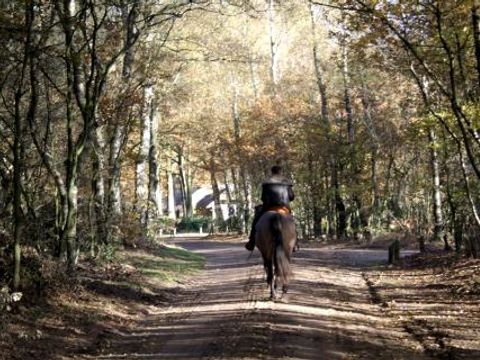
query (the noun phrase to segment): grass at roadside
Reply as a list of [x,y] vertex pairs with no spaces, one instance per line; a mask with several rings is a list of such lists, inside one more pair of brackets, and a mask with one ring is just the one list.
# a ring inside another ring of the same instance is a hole
[[[114,329],[126,331],[147,316],[150,310],[158,307],[169,306],[182,294],[185,282],[204,267],[205,261],[203,257],[178,247],[159,245],[142,248],[117,250],[110,261],[87,260],[81,261],[74,277],[62,276],[51,281],[36,301],[26,305],[20,303],[16,310],[8,314],[7,322],[0,333],[0,360],[34,359],[43,358],[49,359],[74,358],[80,354],[93,354],[102,349],[102,340]],[[64,271],[54,271],[60,276]]]
[[205,261],[204,257],[199,255],[177,247],[163,246],[150,253],[129,253],[129,262],[143,274],[148,277],[150,276],[154,277],[159,281],[165,281],[167,286],[175,283],[182,282],[185,278],[198,272],[204,267]]

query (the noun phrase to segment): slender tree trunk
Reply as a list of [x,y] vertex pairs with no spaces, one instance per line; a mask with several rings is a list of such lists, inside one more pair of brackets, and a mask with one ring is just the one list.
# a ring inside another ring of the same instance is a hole
[[150,132],[152,109],[152,103],[154,95],[153,83],[150,82],[145,85],[144,90],[143,109],[141,119],[141,141],[136,163],[136,210],[139,215],[140,221],[142,224],[146,224],[148,193],[148,176],[147,165],[150,143]]
[[192,176],[191,169],[185,158],[183,151],[183,149],[179,149],[178,154],[179,173],[182,187],[183,199],[184,212],[184,216],[190,217],[193,215],[192,200]]
[[276,95],[276,88],[278,81],[278,58],[276,38],[275,29],[275,0],[268,0],[268,19],[269,31],[270,53],[270,74],[272,86],[272,93],[275,98]]
[[20,111],[20,103],[22,95],[22,91],[20,88],[15,95],[15,112],[14,133],[13,154],[14,152],[13,167],[13,208],[14,242],[14,261],[13,286],[14,290],[18,290],[20,286],[21,254],[21,239],[23,223],[23,217],[21,205],[22,183],[23,162],[22,149],[21,150],[23,137],[22,135],[23,123]]
[[[368,132],[370,138],[371,146],[371,209],[369,212],[373,222],[375,222],[374,218],[377,214],[379,205],[378,200],[377,177],[377,163],[378,143],[378,139],[373,121],[371,114],[370,107],[371,109],[371,103],[364,73],[361,74],[362,93],[363,120]],[[370,218],[368,221],[370,222]]]
[[158,136],[159,114],[157,109],[155,109],[151,117],[150,136],[149,165],[149,191],[148,214],[148,220],[150,221],[157,218],[162,215],[163,206],[162,203],[162,198],[159,184],[158,161],[159,152],[158,149]]
[[175,205],[174,182],[172,164],[170,164],[170,166],[168,170],[167,178],[168,184],[167,183],[168,189],[168,207],[167,205],[168,211],[168,217],[172,219],[176,219]]
[[69,269],[72,270],[75,268],[77,261],[77,244],[76,246],[77,233],[78,193],[77,180],[78,162],[78,158],[74,147],[72,151],[72,142],[71,137],[73,136],[71,127],[70,126],[68,139],[69,147],[69,153],[67,171],[67,198],[68,210],[65,228],[65,235],[67,254],[67,264]]
[[371,205],[371,214],[373,225],[377,223],[376,219],[379,211],[378,186],[377,173],[377,148],[373,147],[371,151],[371,200],[372,198]]
[[220,195],[220,191],[216,177],[216,165],[214,160],[213,157],[210,160],[210,168],[211,184],[214,203],[213,216],[218,226],[223,220],[223,216],[221,208]]
[[[239,180],[241,191],[238,192],[242,194],[240,202],[238,211],[242,214],[243,218],[243,224],[242,228],[245,234],[249,231],[248,227],[248,223],[250,216],[250,208],[248,182],[247,182],[245,166],[240,158],[239,175]],[[240,116],[238,108],[238,90],[236,87],[234,90],[234,95],[232,99],[232,116],[234,131],[234,135],[235,145],[238,151],[240,151],[240,135],[241,131],[240,126]],[[231,175],[235,175],[233,171]],[[235,179],[233,183],[237,183]]]
[[310,196],[312,218],[313,228],[313,237],[320,237],[322,234],[322,230],[321,225],[322,219],[320,205],[321,204],[320,197],[320,191],[319,187],[320,185],[317,180],[316,166],[314,165],[313,156],[312,152],[309,149],[308,158],[308,166],[309,170],[308,175],[308,184]]
[[474,218],[477,228],[480,228],[480,215],[477,207],[473,198],[472,193],[470,181],[467,171],[467,168],[465,163],[465,159],[463,154],[463,150],[462,150],[459,145],[458,149],[460,157],[460,161],[465,185],[465,189]]
[[[445,170],[446,180],[445,186],[446,196],[446,200],[449,207],[449,217],[450,221],[446,221],[445,232],[450,232],[453,236],[455,244],[455,249],[458,253],[461,248],[461,239],[457,239],[459,226],[457,206],[455,202],[452,190],[454,189],[451,179],[451,172],[448,163],[449,153],[449,149],[447,145],[446,147],[447,141],[445,131],[442,131],[444,147],[443,156],[443,166]],[[445,243],[446,246],[450,247],[448,243]]]
[[121,161],[120,161],[123,138],[123,129],[122,125],[118,124],[115,127],[113,136],[110,142],[110,157],[109,161],[111,170],[109,182],[109,212],[114,218],[118,218],[122,213],[121,190]]
[[479,13],[480,5],[478,0],[473,0],[471,14],[472,12],[473,40],[474,44],[476,60],[476,65],[478,82],[480,87],[480,18]]
[[[110,168],[111,170],[109,182],[109,211],[111,216],[115,219],[121,215],[122,211],[121,186],[121,168],[122,148],[128,129],[126,122],[125,115],[127,112],[122,108],[118,113],[118,119],[114,128],[110,144]],[[135,53],[134,49],[134,45],[139,35],[136,23],[138,15],[138,10],[139,0],[133,0],[131,6],[125,5],[121,8],[124,27],[125,29],[124,45],[126,50],[123,57],[122,78],[124,87],[128,89],[130,86]],[[125,104],[119,101],[119,107]]]
[[95,226],[94,232],[96,240],[96,243],[108,243],[106,222],[105,199],[104,171],[105,165],[104,155],[105,151],[104,130],[104,126],[99,126],[95,131],[93,135],[93,174],[92,183],[95,221],[93,223]]
[[429,129],[428,136],[430,144],[430,163],[432,172],[433,188],[433,207],[434,229],[434,234],[433,236],[435,240],[442,240],[444,233],[444,227],[442,205],[441,195],[440,178],[440,169],[439,169],[437,148],[438,144],[437,141],[437,137],[433,129]]
[[22,197],[22,180],[24,169],[24,152],[23,148],[24,130],[24,122],[21,112],[21,104],[24,93],[24,82],[27,75],[27,67],[30,62],[30,78],[31,94],[29,108],[27,116],[29,122],[33,122],[36,114],[37,96],[36,71],[33,60],[32,47],[32,28],[35,14],[33,1],[28,1],[25,7],[25,22],[26,38],[23,56],[20,76],[14,96],[14,124],[13,128],[14,132],[13,151],[13,236],[14,243],[13,250],[13,258],[14,262],[13,273],[13,290],[19,290],[21,279],[21,241],[23,226]]
[[346,235],[347,223],[347,218],[345,205],[340,192],[340,188],[338,180],[338,168],[336,163],[333,168],[333,172],[332,179],[333,184],[335,193],[334,197],[336,212],[337,221],[336,226],[336,234],[338,239],[340,240],[344,239]]
[[233,201],[232,192],[232,190],[230,189],[230,185],[228,177],[227,168],[224,166],[223,165],[222,171],[223,179],[225,187],[225,190],[227,197],[229,208]]
[[318,44],[316,38],[316,24],[314,15],[313,6],[311,1],[309,1],[309,7],[311,23],[312,38],[313,44],[313,57],[316,80],[320,95],[321,99],[321,112],[323,124],[327,135],[328,136],[330,129],[330,125],[328,111],[328,104],[327,89],[323,77],[323,71],[321,62],[319,57],[318,50]]
[[77,148],[74,137],[75,130],[74,125],[73,103],[74,91],[76,80],[75,61],[74,56],[73,41],[75,17],[77,9],[75,0],[65,0],[63,12],[65,12],[64,25],[66,49],[66,73],[67,81],[66,100],[67,134],[67,153],[66,180],[67,204],[68,210],[63,237],[65,237],[67,253],[67,264],[70,271],[74,270],[77,260],[77,246],[76,242],[77,232],[77,213],[78,209],[77,200],[78,193],[77,182],[78,158],[81,153]]
[[347,139],[349,144],[353,144],[354,140],[354,124],[350,93],[350,77],[349,68],[348,53],[346,36],[347,35],[343,34],[340,42],[341,52],[341,69],[343,81],[344,89],[344,103],[346,115],[347,123]]
[[250,194],[248,181],[246,173],[244,168],[240,167],[240,177],[243,194],[244,204],[243,212],[244,224],[244,232],[247,233],[249,232],[248,225],[249,227],[250,214],[251,202],[251,198]]

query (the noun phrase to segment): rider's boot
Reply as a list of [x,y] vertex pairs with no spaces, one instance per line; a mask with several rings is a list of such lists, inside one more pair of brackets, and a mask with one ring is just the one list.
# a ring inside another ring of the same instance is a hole
[[255,234],[253,230],[252,230],[251,234],[250,232],[249,241],[245,244],[245,248],[249,251],[253,251],[255,247]]
[[263,214],[264,213],[262,205],[257,205],[255,208],[255,212],[253,222],[252,220],[252,225],[251,230],[249,236],[249,241],[245,244],[245,248],[250,251],[253,251],[255,247],[255,234],[256,230],[255,229],[256,225],[260,218]]

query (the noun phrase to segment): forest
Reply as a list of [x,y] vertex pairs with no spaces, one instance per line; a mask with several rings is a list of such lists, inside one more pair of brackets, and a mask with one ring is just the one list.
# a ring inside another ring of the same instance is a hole
[[[22,296],[33,296],[60,274],[68,281],[77,277],[88,264],[107,262],[118,249],[156,243],[159,235],[191,230],[230,235],[246,240],[256,205],[260,202],[260,185],[274,164],[281,165],[293,181],[296,197],[292,204],[300,243],[318,244],[343,243],[368,244],[378,237],[393,233],[412,240],[423,251],[431,246],[467,259],[480,257],[480,0],[5,0],[0,2],[0,241],[0,323],[7,320],[10,307]],[[211,208],[196,208],[193,193],[201,188],[210,188]]]

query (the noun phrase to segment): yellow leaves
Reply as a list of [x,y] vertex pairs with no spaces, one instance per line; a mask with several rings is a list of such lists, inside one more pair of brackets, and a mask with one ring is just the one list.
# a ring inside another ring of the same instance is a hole
[[462,106],[462,110],[472,123],[473,127],[477,129],[480,128],[480,104],[477,102],[471,102]]

